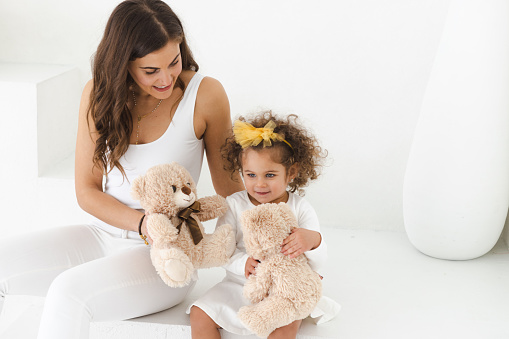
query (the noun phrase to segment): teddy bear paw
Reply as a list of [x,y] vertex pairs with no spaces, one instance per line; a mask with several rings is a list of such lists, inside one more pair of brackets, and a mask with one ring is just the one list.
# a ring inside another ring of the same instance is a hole
[[184,282],[186,279],[188,275],[187,267],[181,262],[179,260],[175,260],[169,259],[165,264],[165,271],[168,276],[173,280],[176,282]]
[[161,249],[157,250],[153,249],[151,252],[152,261],[159,275],[166,284],[172,287],[181,287],[187,285],[190,281],[195,268],[187,255],[179,249],[173,248],[168,249]]
[[267,337],[271,333],[273,329],[267,329],[266,322],[267,324],[267,319],[262,319],[259,314],[255,311],[255,307],[252,305],[244,306],[240,308],[237,315],[242,324],[247,328],[253,332],[259,337]]
[[222,247],[224,252],[224,260],[228,260],[235,250],[236,246],[236,243],[235,234],[233,230],[231,225],[227,224],[226,224],[219,226],[216,230],[217,233],[217,237],[220,238],[223,245]]

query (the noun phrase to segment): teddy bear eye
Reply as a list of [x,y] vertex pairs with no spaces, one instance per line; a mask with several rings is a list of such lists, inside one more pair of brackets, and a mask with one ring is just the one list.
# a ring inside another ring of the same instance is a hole
[[171,186],[174,193],[176,192],[177,188],[175,185],[173,185]]
[[188,186],[191,186],[191,183],[187,183]]

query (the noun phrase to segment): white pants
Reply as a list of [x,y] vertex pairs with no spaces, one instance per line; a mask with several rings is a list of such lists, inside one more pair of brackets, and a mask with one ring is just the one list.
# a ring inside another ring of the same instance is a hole
[[0,239],[0,299],[9,294],[17,294],[47,296],[40,324],[38,339],[88,339],[90,321],[102,321],[123,320],[157,312],[171,307],[182,302],[195,283],[179,289],[167,287],[157,274],[151,262],[149,253],[150,247],[145,245],[136,232],[124,232],[122,236],[113,235],[93,226],[81,225],[63,227],[20,236]]

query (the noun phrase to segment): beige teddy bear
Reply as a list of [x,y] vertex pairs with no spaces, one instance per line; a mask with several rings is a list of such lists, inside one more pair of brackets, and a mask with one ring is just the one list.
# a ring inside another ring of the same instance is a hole
[[256,269],[256,274],[250,275],[244,286],[243,295],[254,304],[239,309],[238,317],[246,327],[260,337],[266,337],[277,328],[287,325],[297,320],[306,318],[316,306],[322,294],[321,277],[311,269],[307,262],[307,258],[303,254],[292,259],[281,253],[281,245],[286,237],[290,234],[291,230],[298,227],[297,221],[289,206],[284,203],[276,204],[271,203],[259,205],[242,213],[241,220],[245,245],[247,252],[250,256],[260,261]]
[[227,206],[225,199],[218,195],[197,199],[196,186],[189,172],[182,166],[175,162],[169,164],[158,165],[149,169],[146,174],[135,179],[132,185],[132,194],[135,199],[139,200],[147,215],[147,230],[153,241],[150,252],[152,262],[163,281],[171,287],[181,287],[186,285],[190,282],[195,269],[220,266],[226,263],[235,249],[235,240],[231,225],[226,224],[218,226],[212,234],[205,234],[203,226],[200,221],[205,221],[219,217],[226,212]]

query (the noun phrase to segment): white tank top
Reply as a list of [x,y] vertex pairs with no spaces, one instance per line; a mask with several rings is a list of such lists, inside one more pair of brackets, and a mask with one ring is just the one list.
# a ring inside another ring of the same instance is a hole
[[[203,140],[197,139],[194,130],[194,111],[196,98],[199,86],[204,76],[196,73],[186,87],[183,97],[176,110],[173,118],[164,134],[158,140],[145,144],[130,144],[127,151],[119,160],[124,169],[127,179],[123,177],[119,169],[115,167],[105,178],[104,191],[129,207],[141,210],[140,202],[131,198],[131,184],[135,178],[146,173],[148,169],[156,165],[176,161],[188,170],[197,184],[201,170],[204,149]],[[111,233],[119,234],[123,231],[94,217],[91,223]]]

